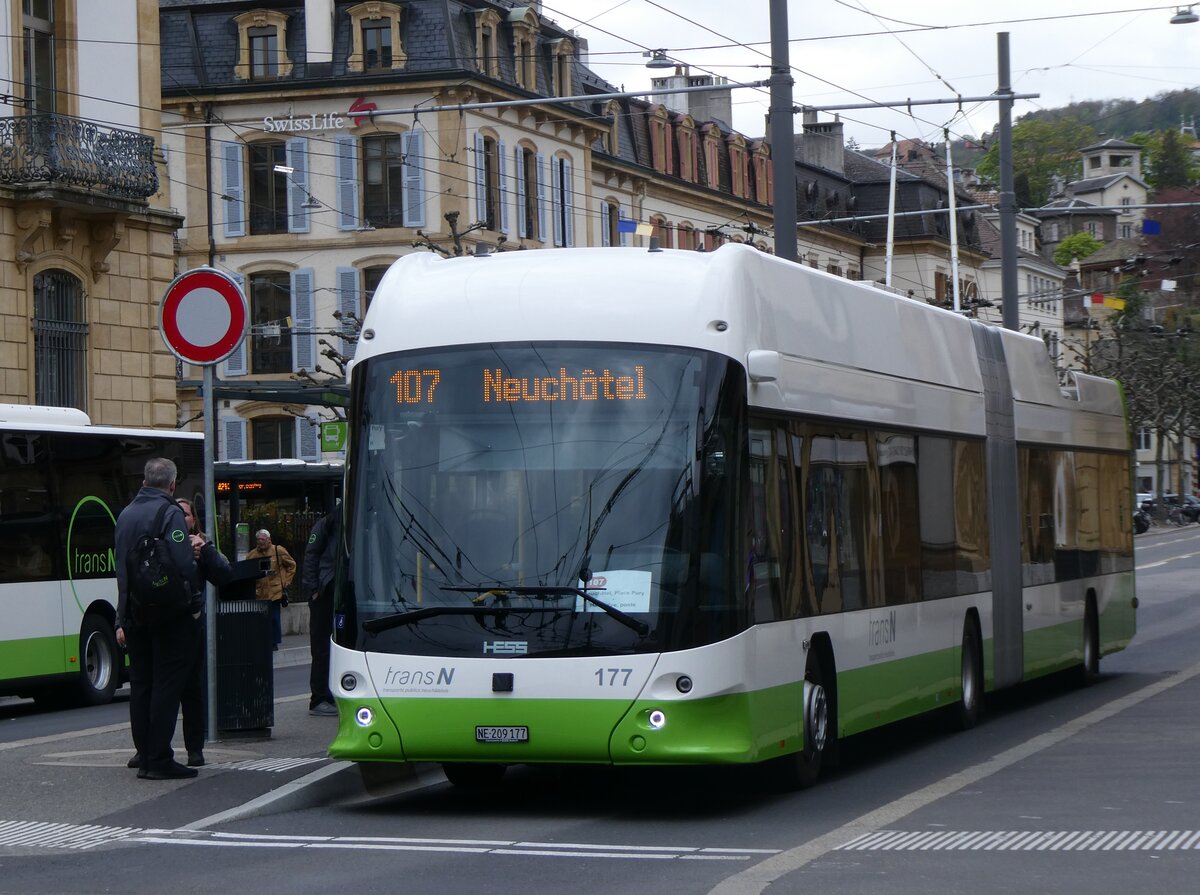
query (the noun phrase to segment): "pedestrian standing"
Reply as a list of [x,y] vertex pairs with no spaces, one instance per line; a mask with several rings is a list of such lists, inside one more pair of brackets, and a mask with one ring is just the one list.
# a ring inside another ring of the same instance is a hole
[[[195,658],[181,697],[183,735],[188,767],[199,767],[205,764],[203,748],[207,736],[207,634],[206,615],[202,613],[198,630],[198,641]],[[218,587],[228,583],[232,577],[232,568],[228,560],[204,534],[199,531],[193,507],[189,500],[181,499],[177,501],[184,512],[197,569],[192,585],[205,606],[204,585],[206,581]]]
[[256,599],[270,602],[270,608],[272,620],[273,648],[277,651],[282,639],[281,607],[286,604],[285,596],[296,572],[297,564],[285,547],[272,543],[270,531],[261,528],[256,534],[256,546],[246,554],[246,559],[269,559],[269,571],[256,582]]
[[[130,725],[135,748],[141,758],[137,777],[145,779],[167,779],[195,777],[198,771],[175,761],[171,744],[180,708],[180,698],[193,664],[198,641],[197,627],[202,624],[200,602],[194,599],[178,614],[155,616],[130,596],[131,577],[130,560],[135,546],[143,537],[162,537],[172,567],[186,581],[192,581],[196,573],[193,547],[187,535],[183,512],[173,499],[177,474],[176,464],[166,458],[154,458],[145,463],[143,487],[118,517],[115,530],[118,588],[116,640],[128,650],[130,683]],[[161,530],[153,530],[160,519]]]
[[329,686],[330,644],[333,627],[333,594],[338,545],[340,541],[340,505],[317,522],[312,531],[304,554],[301,587],[309,599],[310,617],[310,715],[336,716],[338,712]]

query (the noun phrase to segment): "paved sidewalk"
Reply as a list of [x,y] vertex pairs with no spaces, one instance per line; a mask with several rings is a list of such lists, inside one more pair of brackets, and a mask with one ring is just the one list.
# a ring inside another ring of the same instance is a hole
[[273,664],[275,668],[309,664],[311,660],[310,643],[308,634],[296,634],[294,635],[285,635],[279,648],[274,654]]

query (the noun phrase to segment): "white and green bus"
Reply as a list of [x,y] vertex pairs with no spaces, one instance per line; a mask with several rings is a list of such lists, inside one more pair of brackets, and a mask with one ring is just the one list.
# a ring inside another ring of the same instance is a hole
[[0,695],[44,697],[58,702],[72,698],[87,705],[109,702],[125,676],[125,660],[115,641],[114,627],[117,593],[113,537],[116,517],[141,487],[144,463],[152,457],[170,457],[179,467],[178,495],[203,492],[203,435],[169,431],[92,426],[85,412],[68,408],[0,405],[0,544],[0,666]]
[[331,755],[359,762],[436,761],[456,784],[494,781],[508,764],[550,762],[632,765],[774,763],[794,785],[813,782],[842,737],[944,706],[974,725],[986,692],[1073,667],[1085,678],[1096,675],[1101,655],[1126,647],[1135,631],[1130,449],[1121,390],[1115,382],[1079,374],[1062,387],[1042,342],[735,244],[708,253],[610,248],[504,253],[451,260],[420,253],[398,260],[375,291],[351,368],[351,426],[330,680],[341,718]]

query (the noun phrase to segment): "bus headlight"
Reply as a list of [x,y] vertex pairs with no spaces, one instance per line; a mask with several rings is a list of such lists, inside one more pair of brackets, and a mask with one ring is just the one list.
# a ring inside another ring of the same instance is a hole
[[356,689],[358,681],[356,675],[348,672],[341,677],[340,681],[342,689],[348,692]]
[[693,688],[693,682],[690,676],[686,675],[680,675],[676,680],[676,689],[682,694],[688,694]]
[[666,725],[666,717],[663,711],[655,709],[651,711],[648,716],[648,722],[652,729],[660,730]]
[[374,714],[371,708],[365,706],[358,709],[355,716],[358,724],[362,727],[369,727],[373,722],[374,718]]

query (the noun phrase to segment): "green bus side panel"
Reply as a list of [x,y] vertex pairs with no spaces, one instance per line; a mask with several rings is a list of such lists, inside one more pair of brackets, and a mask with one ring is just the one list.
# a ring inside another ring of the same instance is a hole
[[[753,693],[731,694],[696,700],[626,702],[617,700],[435,699],[340,700],[339,732],[328,750],[333,758],[361,761],[455,761],[519,763],[714,764],[749,763],[800,749],[801,684],[791,684]],[[529,742],[482,744],[475,741],[475,726],[513,726],[528,727]],[[374,723],[365,728],[355,719],[363,706],[375,713]],[[648,717],[656,709],[663,711],[667,722],[658,730],[651,727]]]
[[1132,594],[1111,600],[1099,616],[1099,631],[1100,647],[1102,655],[1122,650],[1128,646],[1136,632],[1136,611],[1134,607]]
[[838,673],[838,716],[839,735],[845,736],[861,732],[927,711],[951,704],[960,698],[961,646]]
[[78,665],[70,663],[68,657],[78,655],[78,634],[68,637],[45,637],[0,641],[0,681],[47,675],[60,674],[80,669]]
[[1027,632],[1024,637],[1024,675],[1027,680],[1077,665],[1082,662],[1083,620],[1079,619]]

